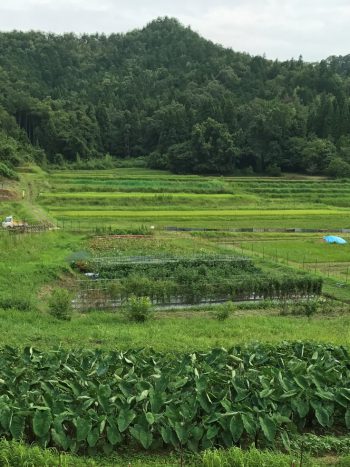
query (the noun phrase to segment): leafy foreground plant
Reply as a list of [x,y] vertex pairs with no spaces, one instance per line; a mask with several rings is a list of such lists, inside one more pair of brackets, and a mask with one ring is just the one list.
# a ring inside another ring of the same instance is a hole
[[288,431],[328,430],[347,431],[350,427],[350,357],[344,348],[321,345],[296,343],[277,346],[256,345],[228,350],[221,349],[182,355],[159,353],[148,350],[119,352],[67,351],[60,349],[48,352],[39,352],[27,347],[23,352],[7,347],[0,351],[0,436],[37,442],[42,446],[56,446],[65,450],[94,454],[101,452],[107,454],[122,446],[156,449],[163,447],[196,451],[221,446],[271,446],[280,438],[287,449],[289,444]]

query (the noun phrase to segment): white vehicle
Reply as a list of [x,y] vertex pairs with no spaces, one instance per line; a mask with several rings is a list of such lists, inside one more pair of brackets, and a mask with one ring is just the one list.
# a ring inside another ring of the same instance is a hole
[[2,223],[2,227],[5,228],[13,227],[14,223],[13,218],[13,216],[7,216],[3,222]]
[[2,223],[2,227],[6,229],[7,228],[12,228],[25,226],[28,224],[21,222],[15,221],[13,217],[14,216],[7,216],[3,222]]

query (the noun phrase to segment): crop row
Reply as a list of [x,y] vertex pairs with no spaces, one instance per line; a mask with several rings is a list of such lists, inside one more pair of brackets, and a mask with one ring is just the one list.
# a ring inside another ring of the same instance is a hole
[[99,273],[100,278],[125,278],[131,274],[146,275],[153,279],[175,277],[185,282],[189,282],[197,277],[206,278],[215,277],[213,278],[224,277],[240,274],[243,272],[259,272],[250,259],[243,257],[216,256],[192,257],[172,257],[164,255],[165,256],[143,257],[111,257],[102,258],[96,257],[82,264],[80,262],[71,264],[90,271]]
[[66,351],[61,349],[42,353],[27,347],[23,352],[9,347],[0,350],[0,436],[37,442],[43,446],[53,445],[65,450],[95,453],[101,451],[109,453],[121,446],[141,446],[146,449],[168,447],[196,450],[220,446],[260,444],[271,445],[279,436],[287,448],[289,431],[335,430],[339,433],[350,429],[350,356],[344,348],[297,343],[273,347],[256,345],[245,348],[215,349],[207,353],[199,352],[183,355],[157,353],[145,350],[121,352]]
[[230,210],[226,209],[220,210],[216,209],[190,210],[189,211],[177,210],[170,211],[166,210],[108,210],[110,209],[102,210],[62,210],[62,211],[53,209],[51,212],[55,215],[56,211],[60,216],[72,216],[76,218],[87,217],[121,217],[130,218],[134,217],[143,218],[149,218],[156,222],[158,218],[177,217],[181,218],[204,217],[229,217],[233,218],[242,217],[250,217],[255,216],[264,218],[268,216],[273,217],[278,217],[283,216],[287,217],[306,216],[325,216],[348,215],[349,211],[336,209],[279,209],[273,210],[269,209],[263,210],[252,209]]
[[99,280],[93,280],[79,281],[78,300],[80,308],[90,308],[96,306],[109,308],[119,306],[124,300],[133,295],[150,297],[153,302],[158,304],[179,303],[191,304],[209,300],[242,300],[254,298],[280,298],[307,297],[319,295],[322,289],[322,280],[300,272],[274,275],[265,273],[254,265],[251,260],[244,258],[224,256],[210,257],[211,256],[181,258],[160,256],[143,258],[135,257],[126,258],[120,257],[97,258],[87,261],[78,261],[71,263],[84,272],[88,271],[98,274]]
[[292,277],[268,276],[262,274],[258,276],[241,275],[238,279],[233,277],[221,279],[219,283],[217,278],[211,280],[200,278],[180,282],[173,279],[151,279],[145,276],[134,275],[120,280],[78,281],[78,292],[74,305],[81,310],[100,308],[109,309],[117,308],[123,304],[125,300],[134,295],[149,297],[153,303],[159,305],[182,304],[196,304],[206,301],[215,301],[263,299],[277,299],[284,300],[290,298],[313,297],[321,294],[322,284],[322,279],[310,277]]

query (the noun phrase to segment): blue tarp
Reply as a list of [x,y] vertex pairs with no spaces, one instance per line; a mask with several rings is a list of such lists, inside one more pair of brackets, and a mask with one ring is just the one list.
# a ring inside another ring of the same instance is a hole
[[348,242],[344,239],[340,237],[336,236],[326,236],[322,238],[328,243],[345,244]]

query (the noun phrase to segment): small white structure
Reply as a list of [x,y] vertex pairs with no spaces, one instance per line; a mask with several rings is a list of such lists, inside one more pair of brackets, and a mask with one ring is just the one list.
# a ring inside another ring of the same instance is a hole
[[8,216],[4,219],[6,220],[2,222],[2,227],[5,228],[10,228],[14,226],[14,223],[13,216]]

